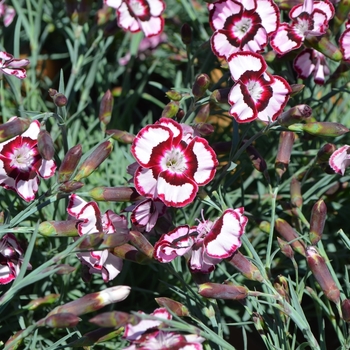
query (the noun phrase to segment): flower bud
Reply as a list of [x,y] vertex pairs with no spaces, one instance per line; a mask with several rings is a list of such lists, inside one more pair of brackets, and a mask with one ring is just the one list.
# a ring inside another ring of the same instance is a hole
[[58,171],[58,182],[60,183],[68,181],[75,170],[79,162],[82,155],[82,146],[79,144],[70,149],[65,156]]
[[327,208],[323,200],[321,198],[320,200],[316,202],[312,209],[310,223],[310,240],[312,244],[312,245],[316,245],[321,239],[327,215]]
[[313,135],[327,136],[334,137],[342,135],[348,132],[350,130],[343,125],[339,123],[329,122],[311,122],[313,123],[299,124],[295,124],[288,126],[288,129],[292,131],[303,131]]
[[270,234],[271,226],[271,224],[267,221],[261,221],[259,225],[259,229],[263,232],[267,234]]
[[321,147],[317,154],[317,163],[319,164],[326,163],[328,164],[330,156],[336,151],[336,147],[334,144],[328,143]]
[[139,264],[143,264],[147,265],[154,260],[151,259],[145,254],[139,251],[133,246],[129,244],[125,244],[114,248],[113,250],[113,254],[118,257],[122,258],[123,260],[127,260],[138,263]]
[[254,312],[252,317],[255,327],[259,333],[259,334],[264,335],[266,330],[268,329],[262,316],[259,314],[255,312]]
[[350,323],[350,299],[345,299],[342,303],[341,307],[342,313],[342,317],[345,322]]
[[78,232],[77,227],[76,227],[79,222],[78,220],[69,220],[65,221],[45,221],[40,224],[38,228],[38,231],[41,235],[50,237],[54,236],[59,237],[75,237],[79,236]]
[[103,128],[110,123],[113,108],[114,100],[110,90],[107,90],[103,96],[101,100],[99,114],[99,119],[102,124],[103,124]]
[[332,33],[337,34],[341,26],[348,18],[348,17],[350,10],[350,1],[348,0],[340,0],[337,4],[337,5],[333,19],[333,24]]
[[169,298],[163,297],[158,297],[160,298],[155,298],[156,301],[159,306],[165,308],[173,313],[178,316],[181,317],[189,316],[190,314],[188,308],[179,302],[173,300]]
[[175,117],[176,121],[180,122],[183,118],[185,115],[185,111],[181,108],[180,107]]
[[49,294],[44,297],[38,298],[34,300],[33,300],[23,307],[25,309],[30,310],[34,310],[40,307],[40,306],[53,304],[54,303],[59,299],[60,295],[61,294]]
[[282,253],[287,257],[287,258],[292,259],[294,258],[294,254],[293,250],[290,245],[290,244],[278,237],[277,238],[278,244]]
[[153,258],[154,247],[152,245],[146,238],[143,234],[138,231],[130,231],[130,243],[135,246],[138,250],[145,254],[145,255],[151,259]]
[[193,126],[193,128],[199,132],[202,137],[203,135],[203,137],[211,135],[215,130],[213,126],[213,125],[206,123],[200,123]]
[[274,287],[277,292],[283,297],[283,299],[289,303],[290,301],[289,292],[289,288],[287,279],[283,276],[281,275],[277,276],[277,277],[274,282]]
[[195,98],[199,98],[203,96],[208,88],[209,88],[210,83],[210,79],[208,75],[203,73],[201,74],[199,74],[196,78],[194,84],[192,88],[192,94],[193,94]]
[[210,102],[211,102],[218,105],[224,103],[228,104],[228,96],[231,89],[232,88],[221,88],[223,89],[218,89],[213,91],[210,96]]
[[86,235],[85,234],[83,239],[77,248],[86,250],[87,249],[97,248],[100,249],[110,249],[119,246],[121,246],[129,241],[130,237],[127,228],[124,233],[112,234],[106,234],[102,232],[93,233]]
[[192,41],[192,29],[189,24],[185,23],[184,23],[181,28],[181,36],[182,42],[186,45],[190,45]]
[[58,93],[57,90],[50,88],[49,87],[48,92],[50,97],[52,97],[56,95]]
[[79,181],[82,179],[87,177],[93,173],[98,167],[109,155],[112,151],[113,150],[113,146],[111,142],[109,141],[105,141],[96,147],[92,152],[85,160],[82,164],[81,163],[80,169],[77,174],[74,178],[75,181]]
[[312,112],[312,108],[305,104],[301,104],[303,105],[298,105],[291,108],[287,111],[283,113],[279,116],[277,120],[280,125],[284,126],[288,126],[292,124],[299,123],[304,121],[311,116]]
[[194,120],[196,124],[197,123],[204,123],[207,121],[210,114],[210,105],[211,104],[207,103],[201,106],[200,107],[197,112]]
[[303,84],[290,84],[290,86],[292,91],[290,95],[292,97],[293,97],[298,94],[304,89],[305,85]]
[[136,317],[133,315],[124,312],[116,311],[110,311],[112,312],[107,312],[97,315],[88,321],[100,327],[108,327],[119,328],[124,326],[129,323],[133,323]]
[[305,245],[303,241],[297,240],[295,239],[299,238],[299,236],[297,232],[284,220],[280,218],[278,218],[275,223],[275,227],[278,232],[283,239],[290,243],[294,250],[299,253],[305,256]]
[[302,207],[303,201],[301,193],[301,183],[294,177],[292,177],[290,185],[290,189],[291,201],[293,207],[300,208]]
[[305,39],[314,49],[323,54],[327,57],[334,61],[341,61],[343,57],[343,56],[339,48],[333,44],[327,36],[328,35],[324,35],[320,36],[307,36]]
[[76,191],[84,186],[84,183],[77,181],[67,181],[63,183],[57,188],[61,192],[67,193],[71,193]]
[[258,268],[249,260],[241,253],[238,251],[236,251],[231,258],[228,258],[227,261],[246,277],[246,278],[250,280],[262,282],[264,280]]
[[165,107],[162,112],[161,117],[170,118],[174,118],[179,110],[179,102],[177,101],[170,101]]
[[104,201],[125,202],[134,202],[140,200],[142,197],[136,190],[134,187],[96,187],[91,190],[88,193],[91,198],[96,201]]
[[62,107],[66,106],[68,101],[66,96],[63,94],[56,91],[58,90],[52,89],[51,88],[47,91],[49,92],[49,96],[53,99],[54,104],[58,107]]
[[64,313],[71,313],[77,316],[96,311],[107,305],[124,300],[128,296],[130,292],[130,287],[121,285],[104,289],[104,290],[94,293],[88,294],[80,298],[66,304],[57,307],[50,312],[47,316]]
[[279,144],[277,154],[275,162],[275,170],[280,180],[282,176],[286,171],[288,167],[293,146],[295,138],[295,134],[292,132],[282,131],[280,135],[279,142]]
[[29,127],[31,123],[31,120],[26,118],[22,118],[14,117],[13,119],[5,123],[0,125],[0,143],[1,143],[19,135],[20,135],[26,131]]
[[263,173],[266,171],[267,171],[267,165],[265,160],[255,148],[251,145],[249,145],[246,149],[246,151],[253,165],[256,170]]
[[198,293],[202,296],[208,298],[220,299],[229,300],[240,300],[246,298],[248,294],[248,289],[245,287],[232,284],[225,284],[213,283],[207,282],[209,283],[200,284],[199,286]]
[[174,90],[170,90],[166,92],[166,95],[170,100],[175,101],[180,101],[182,98],[182,94]]
[[128,133],[128,132],[115,129],[109,129],[111,130],[106,130],[106,134],[109,135],[111,135],[112,139],[125,144],[132,144],[135,138],[135,135]]
[[49,133],[45,130],[40,130],[40,131],[37,138],[37,142],[38,150],[43,159],[47,160],[51,160],[53,158],[54,154],[54,145],[51,137]]
[[324,293],[327,298],[337,304],[340,300],[340,292],[327,266],[324,258],[319,254],[317,250],[314,246],[311,246],[306,249],[306,256],[308,265],[314,276]]
[[37,326],[46,326],[52,328],[68,328],[75,327],[81,320],[80,318],[75,315],[71,313],[59,313],[52,315],[45,318],[43,324],[39,321]]

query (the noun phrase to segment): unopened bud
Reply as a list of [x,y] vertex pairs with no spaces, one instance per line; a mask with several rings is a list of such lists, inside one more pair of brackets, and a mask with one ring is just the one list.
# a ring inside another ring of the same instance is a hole
[[294,250],[299,253],[305,256],[305,244],[299,239],[297,238],[300,238],[298,234],[289,224],[289,223],[284,220],[280,218],[278,218],[275,223],[275,227],[278,232],[283,239],[290,243]]
[[339,29],[343,23],[347,20],[350,10],[350,1],[348,0],[340,0],[337,4],[334,17],[333,18],[333,25],[332,32],[335,36],[338,33]]
[[140,251],[144,254],[151,259],[153,258],[154,247],[152,245],[146,238],[143,234],[138,231],[130,231],[130,243],[133,245]]
[[45,221],[40,224],[38,228],[38,231],[40,235],[52,237],[50,236],[63,237],[75,237],[79,236],[77,228],[78,220],[68,220],[66,221]]
[[294,208],[301,208],[303,203],[303,200],[301,192],[301,183],[294,177],[293,176],[290,185],[290,187],[291,203]]
[[0,125],[0,143],[1,143],[19,135],[20,135],[26,131],[29,127],[31,123],[31,119],[21,118],[16,117],[11,120],[5,123]]
[[158,297],[160,298],[155,298],[155,299],[157,303],[160,307],[163,307],[180,317],[185,317],[190,315],[188,308],[179,302],[173,300],[169,298],[163,297]]
[[111,234],[106,234],[102,232],[92,233],[85,235],[83,239],[77,248],[86,250],[94,248],[103,249],[109,249],[121,246],[129,241],[130,238],[129,233],[127,228],[122,232]]
[[192,41],[192,29],[189,24],[185,23],[184,23],[181,28],[181,36],[182,42],[186,45],[190,45]]
[[210,83],[210,79],[208,75],[203,73],[201,74],[199,74],[196,78],[194,84],[192,88],[192,94],[193,94],[195,98],[199,98],[203,96],[209,87]]
[[48,92],[49,92],[49,96],[53,99],[54,104],[58,107],[63,107],[67,105],[68,100],[66,96],[63,94],[56,91],[58,90],[53,89],[49,89]]
[[288,258],[291,259],[295,258],[294,257],[294,252],[290,245],[290,244],[278,237],[277,238],[278,244],[282,253]]
[[111,130],[106,130],[106,134],[111,135],[112,139],[113,139],[122,143],[126,144],[130,144],[134,141],[135,137],[136,136],[132,134],[125,131],[114,129],[109,129]]
[[299,124],[295,124],[288,126],[288,129],[292,131],[303,131],[308,133],[312,135],[316,135],[333,137],[340,136],[348,132],[350,130],[343,125],[339,123],[329,122],[312,122],[314,123]]
[[321,199],[315,203],[312,209],[310,221],[310,240],[312,244],[312,245],[316,245],[321,239],[327,215],[327,209],[326,205],[322,199]]
[[340,300],[340,292],[327,266],[324,258],[319,254],[317,250],[314,246],[311,246],[306,249],[306,256],[308,265],[314,276],[321,288],[327,298],[337,304]]
[[181,108],[180,107],[175,117],[175,118],[179,123],[182,120],[185,115],[185,111]]
[[49,87],[48,92],[50,97],[52,97],[56,95],[58,93],[57,90],[50,88]]
[[275,279],[274,283],[274,287],[277,292],[282,296],[285,301],[289,302],[290,299],[289,294],[289,288],[287,279],[284,276],[280,275]]
[[293,146],[295,138],[295,134],[292,132],[282,131],[280,135],[279,142],[279,144],[277,154],[275,162],[275,170],[280,180],[282,176],[286,171],[288,167]]
[[96,201],[104,201],[125,202],[134,202],[139,200],[142,198],[138,192],[136,191],[134,187],[96,187],[91,190],[88,193],[91,198]]
[[312,108],[305,104],[301,104],[303,105],[298,105],[291,108],[285,112],[280,115],[277,120],[280,125],[287,126],[304,121],[312,115]]
[[82,179],[87,177],[93,173],[98,167],[109,155],[112,151],[113,150],[113,146],[111,142],[109,141],[105,141],[95,148],[92,152],[81,165],[79,170],[77,174],[74,178],[74,181],[79,181]]
[[44,305],[48,305],[52,304],[56,302],[60,296],[60,294],[49,294],[44,297],[38,298],[34,300],[33,300],[23,307],[25,309],[30,310],[34,310]]
[[113,254],[118,257],[119,257],[124,260],[128,260],[139,264],[143,264],[147,265],[154,260],[151,259],[145,254],[136,249],[135,247],[131,245],[126,243],[121,246],[115,247],[113,250]]
[[292,97],[293,97],[298,94],[304,89],[305,85],[303,84],[290,84],[290,86],[292,91],[290,95]]
[[110,90],[107,90],[101,100],[99,114],[99,119],[101,123],[105,126],[109,124],[110,122],[113,108],[114,100]]
[[330,156],[336,151],[336,147],[334,144],[328,143],[327,143],[318,151],[317,156],[317,163],[319,164],[326,163],[328,164]]
[[37,142],[38,150],[43,159],[47,160],[51,160],[53,158],[54,154],[54,145],[51,137],[49,133],[45,130],[40,130],[40,131],[37,138]]
[[70,313],[58,313],[53,315],[52,315],[45,318],[43,324],[41,324],[39,320],[38,325],[40,326],[46,326],[52,328],[69,328],[74,327],[82,320],[74,314]]
[[58,182],[60,183],[68,181],[72,175],[76,168],[81,158],[82,154],[82,146],[79,144],[70,149],[65,156],[58,171]]
[[258,268],[249,260],[241,253],[238,251],[236,251],[231,258],[228,258],[227,261],[246,277],[246,278],[250,280],[262,282],[264,280]]
[[271,226],[270,222],[266,221],[261,221],[259,225],[259,229],[263,232],[267,234],[270,234]]
[[232,284],[225,284],[213,283],[207,282],[209,283],[200,284],[199,286],[198,293],[202,296],[208,298],[220,299],[229,300],[240,300],[246,298],[248,294],[248,289],[245,287]]
[[194,121],[197,123],[204,123],[207,121],[210,114],[210,105],[211,104],[207,103],[201,106],[200,107],[197,112]]
[[89,320],[89,322],[90,322],[97,325],[97,326],[104,327],[119,328],[124,326],[127,324],[131,323],[135,320],[136,316],[124,312],[116,311],[112,311],[110,312],[106,312],[98,315]]
[[58,189],[59,191],[65,193],[71,193],[76,191],[84,186],[84,183],[77,181],[67,181],[63,183],[58,187]]
[[266,325],[264,320],[262,316],[259,314],[255,312],[254,312],[252,317],[255,327],[259,333],[260,334],[265,334],[265,332],[268,328]]
[[213,91],[210,96],[210,100],[212,103],[220,105],[220,104],[224,103],[228,103],[228,96],[231,89],[232,88],[221,88],[223,89],[218,89]]
[[350,323],[350,299],[345,299],[342,303],[341,309],[342,311],[342,317],[345,322]]
[[264,173],[267,169],[267,165],[265,160],[255,148],[251,145],[249,145],[246,149],[246,151],[255,169],[260,172]]
[[341,61],[343,57],[343,56],[339,48],[332,43],[327,35],[323,35],[321,36],[307,36],[306,40],[314,49],[323,54],[327,57],[334,61]]
[[179,102],[177,101],[170,101],[165,107],[162,112],[161,117],[170,118],[174,118],[179,110]]
[[213,125],[206,123],[200,123],[193,126],[195,130],[197,130],[200,134],[200,135],[204,137],[207,136],[211,135],[215,130],[213,126]]
[[99,292],[88,294],[78,299],[63,305],[57,307],[48,314],[48,316],[63,313],[71,313],[77,316],[96,311],[107,305],[124,300],[128,296],[130,292],[130,287],[121,285],[120,286],[116,286],[105,289]]
[[175,101],[180,101],[182,98],[182,94],[174,90],[170,90],[166,92],[166,95],[170,100]]

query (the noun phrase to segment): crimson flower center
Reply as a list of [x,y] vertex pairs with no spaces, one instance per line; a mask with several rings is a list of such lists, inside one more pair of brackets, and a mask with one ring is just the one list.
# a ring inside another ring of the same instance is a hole
[[176,148],[172,148],[172,149],[165,152],[165,156],[162,160],[162,166],[168,170],[172,172],[181,173],[186,170],[186,164],[184,156],[181,150],[180,150]]
[[26,143],[19,148],[14,149],[13,153],[11,156],[11,160],[10,165],[11,167],[15,167],[22,171],[26,171],[30,170],[34,159],[32,150],[31,149]]

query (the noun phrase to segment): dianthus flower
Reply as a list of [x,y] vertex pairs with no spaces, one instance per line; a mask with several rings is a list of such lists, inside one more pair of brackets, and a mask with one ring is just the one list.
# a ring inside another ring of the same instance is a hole
[[240,238],[244,232],[248,219],[243,215],[244,207],[234,209],[228,209],[214,222],[208,220],[204,220],[199,225],[191,227],[184,225],[178,227],[166,234],[163,234],[154,247],[154,258],[163,263],[169,262],[173,260],[178,256],[185,256],[189,261],[190,271],[195,272],[208,273],[214,270],[216,264],[229,257],[241,246],[241,242]]
[[328,22],[334,17],[334,8],[331,2],[327,0],[322,1],[304,0],[304,4],[297,5],[292,8],[289,14],[290,19],[292,20],[292,24],[282,23],[272,37],[270,43],[272,47],[277,53],[282,55],[292,50],[299,48],[307,37],[324,35],[328,28]]
[[20,67],[24,67],[29,64],[29,60],[25,59],[16,59],[10,54],[6,52],[2,51],[0,51],[0,72],[1,72],[8,75],[13,75],[20,79],[22,79],[26,78],[26,70]]
[[231,54],[240,51],[262,52],[267,44],[269,36],[278,29],[279,21],[279,10],[276,4],[271,0],[257,0],[253,1],[243,0],[220,0],[209,4],[209,21],[212,28],[215,31],[211,38],[211,46],[214,54],[219,57],[228,59]]
[[349,21],[345,24],[346,28],[339,38],[339,43],[340,49],[343,55],[343,60],[347,62],[350,62],[350,25]]
[[350,166],[350,147],[349,145],[345,145],[333,152],[329,159],[329,164],[332,169],[337,173],[343,175],[344,175],[346,168]]
[[4,142],[0,143],[0,186],[16,191],[18,195],[28,202],[34,199],[38,189],[39,177],[46,179],[54,175],[56,168],[54,161],[50,160],[44,160],[39,153],[37,145],[37,138],[40,131],[40,123],[37,121],[33,121],[25,132],[21,135],[13,138]]
[[198,191],[198,186],[202,186],[208,183],[213,179],[218,163],[215,153],[206,140],[200,137],[190,137],[186,133],[186,139],[188,143],[183,139],[183,130],[180,124],[168,118],[161,118],[157,123],[144,127],[137,135],[131,147],[131,151],[139,165],[134,176],[134,183],[135,187],[140,194],[145,197],[154,199],[159,198],[166,206],[182,207],[192,202]]
[[258,119],[267,122],[274,121],[282,112],[289,98],[291,91],[290,87],[286,80],[279,76],[273,75],[266,72],[267,64],[261,55],[253,52],[239,52],[231,55],[228,60],[228,63],[232,78],[236,83],[229,92],[228,101],[231,106],[229,113],[237,122],[242,123],[249,122]]
[[[127,221],[125,217],[116,214],[109,209],[105,214],[101,214],[100,210],[95,202],[87,202],[73,193],[70,198],[67,210],[70,215],[80,221],[77,225],[79,235],[89,234],[101,232],[108,234],[126,235],[129,231],[127,225]],[[78,257],[83,264],[89,267],[89,272],[102,274],[103,281],[107,282],[113,279],[121,272],[124,260],[112,254],[107,248],[103,250],[78,253]]]
[[118,25],[125,30],[133,33],[141,31],[148,37],[154,36],[159,34],[162,32],[164,25],[164,20],[161,16],[165,9],[165,3],[161,0],[104,0],[105,4],[116,9]]
[[3,22],[5,27],[8,27],[12,22],[16,14],[16,12],[14,8],[5,4],[5,0],[1,0],[3,1],[0,1],[0,17],[3,17]]

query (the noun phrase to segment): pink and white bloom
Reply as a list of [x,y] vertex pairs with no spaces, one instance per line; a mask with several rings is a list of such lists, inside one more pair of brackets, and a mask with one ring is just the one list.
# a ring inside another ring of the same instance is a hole
[[156,123],[145,127],[137,134],[131,148],[131,151],[137,161],[139,166],[134,175],[134,184],[136,189],[142,196],[154,199],[159,198],[165,205],[175,207],[182,207],[192,202],[198,191],[198,187],[209,183],[214,177],[218,163],[215,153],[206,140],[200,137],[195,137],[187,143],[183,139],[183,130],[180,124],[168,118],[162,118]]
[[276,4],[271,0],[219,0],[208,5],[209,9],[209,21],[214,33],[211,38],[211,43],[212,51],[219,57],[228,59],[231,54],[240,51],[262,52],[268,43],[269,36],[277,30],[279,23],[279,10]]
[[282,55],[292,50],[299,48],[308,36],[320,36],[326,33],[329,21],[333,18],[335,10],[331,2],[327,0],[322,1],[304,0],[304,4],[297,5],[292,8],[289,14],[290,19],[292,20],[292,24],[282,23],[272,37],[270,43],[273,49],[278,53]]
[[164,24],[164,20],[161,16],[165,9],[165,4],[163,0],[104,0],[105,4],[116,9],[118,25],[126,31],[129,31],[133,33],[141,31],[148,37],[159,35],[163,30]]
[[348,24],[345,30],[342,34],[339,39],[339,43],[340,49],[343,55],[343,60],[347,62],[350,62],[350,27]]
[[[6,284],[12,281],[16,278],[20,271],[20,269],[23,259],[24,252],[20,244],[12,233],[6,233],[0,240],[0,284]],[[31,268],[30,264],[28,268]]]
[[29,60],[25,59],[16,59],[10,54],[6,52],[2,51],[0,51],[0,72],[1,72],[8,75],[13,75],[18,78],[22,79],[26,78],[26,71],[23,67],[27,66],[29,64]]
[[289,98],[291,92],[291,88],[285,79],[279,76],[273,75],[266,72],[267,64],[261,55],[253,52],[239,52],[231,55],[228,60],[228,63],[232,78],[236,83],[229,92],[228,101],[231,106],[229,113],[237,122],[242,123],[249,122],[258,119],[267,122],[274,121],[282,112]]
[[14,18],[16,14],[16,12],[14,8],[5,4],[5,0],[1,0],[3,1],[0,1],[0,19],[2,16],[3,20],[4,26],[7,27],[12,23]]
[[214,270],[216,264],[220,263],[224,259],[230,257],[241,246],[241,242],[240,238],[244,232],[248,219],[243,215],[244,207],[236,209],[228,209],[214,222],[207,220],[203,220],[199,225],[192,227],[185,225],[176,228],[167,234],[163,234],[154,247],[154,258],[163,263],[169,262],[173,260],[178,256],[185,256],[188,260],[189,266],[192,272],[208,273]]
[[310,48],[305,49],[297,55],[293,62],[294,69],[297,73],[298,77],[302,79],[306,79],[313,74],[315,83],[318,84],[323,85],[325,81],[325,77],[330,75],[330,70],[325,57],[322,53]]
[[[105,214],[101,214],[100,210],[95,202],[87,202],[73,193],[70,198],[67,210],[68,213],[75,218],[80,221],[77,225],[79,235],[82,235],[103,232],[106,234],[128,235],[129,231],[127,225],[126,217],[115,214],[112,210],[108,210]],[[82,263],[90,268],[89,270],[90,274],[95,273],[102,274],[102,277],[105,282],[112,280],[121,272],[124,260],[112,254],[107,248],[103,250],[85,252],[77,254]]]
[[344,145],[338,149],[330,156],[329,163],[330,167],[337,173],[343,175],[344,175],[346,168],[350,166],[350,146],[348,145]]
[[[18,195],[28,202],[34,199],[37,191],[38,191],[39,177],[46,179],[53,176],[56,169],[56,165],[52,159],[48,161],[43,159],[40,154],[37,147],[37,138],[40,131],[40,123],[34,120],[23,134],[1,143],[0,144],[0,185],[7,189],[16,191]],[[9,119],[12,120],[18,117]]]

